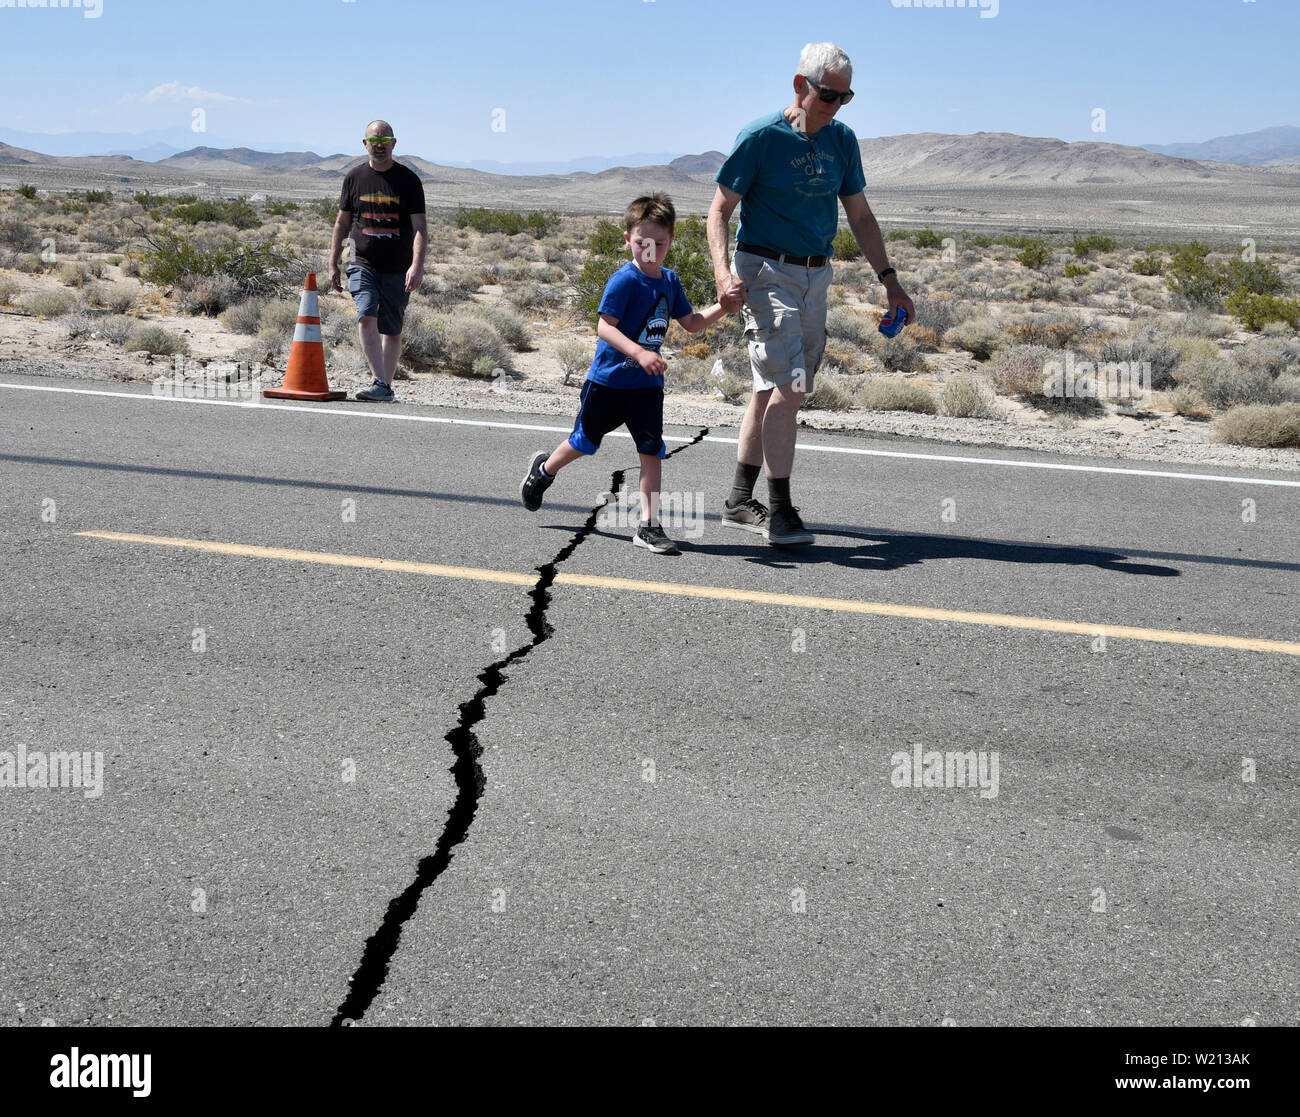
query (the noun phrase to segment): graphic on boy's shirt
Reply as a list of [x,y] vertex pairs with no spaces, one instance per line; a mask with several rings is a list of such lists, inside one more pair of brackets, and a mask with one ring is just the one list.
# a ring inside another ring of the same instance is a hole
[[363,223],[361,232],[368,236],[378,238],[396,238],[400,236],[399,222],[400,210],[400,197],[385,193],[360,194],[360,202],[369,204],[375,208],[371,211],[361,210],[359,215]]
[[[638,345],[656,352],[660,349],[669,327],[669,302],[667,294],[659,294],[641,327],[637,332],[635,339]],[[628,368],[640,367],[633,357],[627,357],[621,367]]]

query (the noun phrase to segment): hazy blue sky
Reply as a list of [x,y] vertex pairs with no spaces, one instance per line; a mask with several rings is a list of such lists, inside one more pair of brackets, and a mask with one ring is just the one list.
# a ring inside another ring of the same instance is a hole
[[[105,0],[96,19],[80,8],[27,10],[0,0],[0,124],[25,131],[172,132],[178,146],[235,142],[254,147],[359,152],[363,124],[378,114],[392,120],[402,151],[436,160],[532,161],[639,152],[727,150],[741,125],[788,102],[798,51],[809,40],[834,39],[853,56],[857,99],[840,114],[862,137],[912,132],[996,131],[1133,144],[1197,140],[1279,124],[1300,124],[1300,85],[1293,76],[1300,35],[1300,0],[981,0],[992,10],[899,8],[894,0],[793,3],[788,0],[623,0],[400,2],[387,0],[234,0],[216,3]],[[1106,110],[1106,133],[1091,130],[1095,108]],[[192,130],[194,109],[204,110],[206,133]]]

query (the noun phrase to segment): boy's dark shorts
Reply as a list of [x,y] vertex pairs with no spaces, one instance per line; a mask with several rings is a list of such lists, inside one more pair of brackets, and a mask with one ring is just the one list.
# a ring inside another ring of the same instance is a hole
[[568,440],[570,445],[583,454],[595,454],[605,434],[625,424],[640,454],[664,458],[668,454],[662,437],[663,421],[663,387],[632,388],[628,389],[610,387],[588,379],[582,388],[580,405],[573,431]]
[[378,330],[380,334],[397,335],[402,332],[405,312],[410,295],[405,289],[405,273],[381,273],[359,264],[350,264],[345,269],[348,290],[353,297],[356,306],[358,318],[373,317],[378,318]]

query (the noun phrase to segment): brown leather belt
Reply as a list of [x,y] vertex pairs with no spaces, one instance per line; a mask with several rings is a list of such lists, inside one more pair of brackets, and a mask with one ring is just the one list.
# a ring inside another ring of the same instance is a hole
[[823,255],[803,257],[781,254],[767,248],[743,242],[737,242],[737,250],[776,261],[806,267],[820,267],[826,264],[828,257]]

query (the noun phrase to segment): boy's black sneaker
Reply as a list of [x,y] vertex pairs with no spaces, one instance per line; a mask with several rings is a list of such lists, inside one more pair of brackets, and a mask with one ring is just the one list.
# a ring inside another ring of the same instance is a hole
[[766,536],[770,544],[781,546],[809,544],[814,542],[814,535],[807,530],[799,516],[797,508],[791,507],[774,510],[770,513],[767,523]]
[[531,459],[528,471],[522,481],[520,491],[523,504],[530,511],[537,511],[541,506],[544,493],[555,479],[542,474],[541,467],[549,457],[548,451],[538,451]]
[[748,531],[760,535],[765,535],[769,515],[768,508],[756,499],[750,498],[734,506],[725,500],[721,517],[722,525]]
[[680,549],[676,545],[664,532],[660,524],[652,524],[647,521],[641,521],[638,526],[633,542],[635,546],[646,548],[657,554],[674,555],[681,555]]

